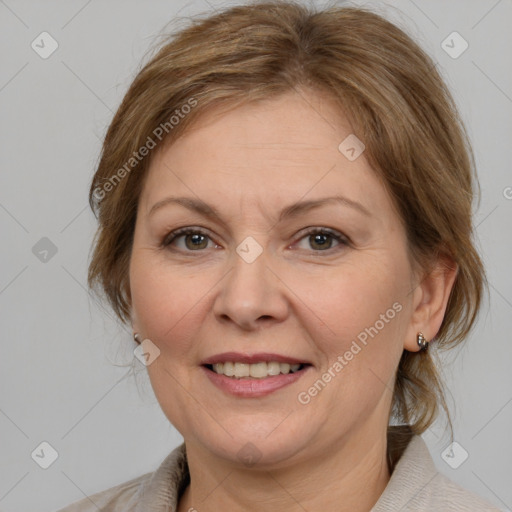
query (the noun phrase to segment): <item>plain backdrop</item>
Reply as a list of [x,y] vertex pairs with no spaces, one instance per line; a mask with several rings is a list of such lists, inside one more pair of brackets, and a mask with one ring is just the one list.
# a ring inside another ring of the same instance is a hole
[[[153,394],[144,368],[133,356],[134,345],[129,331],[116,322],[111,312],[88,295],[85,275],[96,221],[87,206],[87,193],[105,131],[142,59],[167,23],[203,12],[211,12],[239,2],[163,0],[78,0],[58,1],[0,0],[0,36],[2,63],[0,70],[0,217],[1,239],[0,293],[1,343],[0,372],[0,510],[6,512],[51,511],[91,494],[153,470],[182,439],[162,413]],[[400,25],[436,60],[456,99],[473,141],[483,197],[475,213],[479,242],[488,272],[490,291],[475,331],[458,356],[445,359],[444,372],[451,394],[456,439],[455,460],[446,456],[448,443],[441,420],[424,435],[439,471],[506,510],[512,508],[512,341],[511,337],[512,295],[511,256],[512,182],[510,148],[512,139],[511,0],[424,0],[387,2],[352,2],[372,7]],[[46,51],[58,43],[57,50],[45,59],[31,46],[39,41],[45,31]],[[36,455],[42,451],[57,459],[45,470]],[[454,59],[467,42],[468,48]]]

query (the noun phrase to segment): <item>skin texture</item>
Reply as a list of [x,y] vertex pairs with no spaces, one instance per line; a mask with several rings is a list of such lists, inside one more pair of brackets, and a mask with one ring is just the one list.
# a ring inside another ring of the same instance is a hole
[[[441,324],[456,271],[434,271],[430,276],[416,275],[409,260],[404,227],[383,184],[362,155],[351,163],[337,148],[352,130],[329,99],[317,92],[302,90],[220,114],[212,111],[202,116],[190,131],[154,156],[139,203],[130,269],[133,330],[159,347],[160,355],[147,367],[154,392],[166,416],[184,437],[192,480],[180,502],[179,511],[247,510],[281,510],[370,511],[390,479],[386,461],[386,435],[395,373],[403,350],[417,351],[416,336],[419,330],[430,340]],[[244,353],[270,352],[295,357],[312,365],[297,382],[261,398],[237,398],[213,386],[201,366],[203,359],[229,350]],[[307,404],[299,403],[298,393],[305,392],[347,352],[358,335],[381,319],[394,304],[398,310],[359,351]],[[369,214],[342,203],[329,203],[280,222],[280,211],[292,203],[319,199],[337,194],[362,205]],[[216,209],[220,217],[210,218],[176,204],[165,205],[148,215],[154,204],[172,195],[200,199]],[[163,246],[171,231],[184,227],[200,228],[207,235],[196,249],[190,237],[182,236]],[[263,252],[249,264],[235,250],[248,235],[256,239]],[[305,232],[309,228],[330,228],[349,240],[341,243],[329,236],[319,240]],[[258,462],[248,467],[237,453],[250,442]]]

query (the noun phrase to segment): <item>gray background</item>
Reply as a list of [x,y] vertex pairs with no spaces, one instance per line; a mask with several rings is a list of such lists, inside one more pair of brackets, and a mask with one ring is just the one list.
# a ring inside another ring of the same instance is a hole
[[[105,130],[143,56],[167,22],[203,11],[212,11],[238,2],[101,0],[46,1],[0,0],[0,37],[2,60],[0,71],[0,224],[2,236],[0,279],[1,356],[0,361],[0,511],[50,511],[154,469],[182,439],[165,418],[154,397],[144,367],[133,358],[130,332],[116,323],[108,309],[89,296],[86,287],[87,260],[96,223],[87,205],[87,192]],[[457,358],[447,358],[444,372],[453,397],[456,440],[470,455],[457,469],[450,468],[441,455],[449,443],[439,421],[424,437],[441,472],[506,510],[512,508],[512,389],[510,319],[512,312],[512,279],[509,267],[511,247],[512,180],[510,158],[512,106],[511,37],[512,0],[401,1],[353,3],[372,6],[405,28],[437,61],[456,97],[474,144],[482,188],[482,201],[476,215],[480,243],[490,278],[490,302],[486,302],[476,330]],[[48,31],[60,46],[48,59],[42,59],[30,46],[42,31]],[[58,452],[58,457],[48,469],[42,469],[30,455],[45,440]],[[455,30],[469,43],[469,48],[455,60],[440,45]],[[49,238],[58,252],[41,253],[48,243]]]

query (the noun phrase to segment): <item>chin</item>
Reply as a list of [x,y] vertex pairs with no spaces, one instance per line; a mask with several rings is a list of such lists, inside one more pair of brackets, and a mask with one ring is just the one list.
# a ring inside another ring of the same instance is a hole
[[277,418],[275,414],[233,419],[226,424],[230,425],[229,432],[233,437],[229,436],[223,431],[218,437],[212,435],[212,430],[198,434],[204,448],[216,456],[230,462],[251,468],[272,469],[293,464],[300,458],[300,453],[312,445],[314,434],[311,423],[302,422],[302,426],[292,423],[289,418],[283,421],[286,415]]

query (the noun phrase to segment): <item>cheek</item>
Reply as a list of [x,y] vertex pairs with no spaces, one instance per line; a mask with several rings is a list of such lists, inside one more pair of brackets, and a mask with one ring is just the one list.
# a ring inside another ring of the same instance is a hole
[[[311,286],[302,291],[316,315],[310,315],[311,323],[307,328],[322,353],[322,368],[304,384],[303,391],[309,394],[309,390],[313,391],[313,405],[320,414],[336,417],[335,425],[344,425],[348,420],[346,410],[353,411],[353,418],[367,415],[384,399],[390,401],[394,375],[403,349],[403,339],[408,313],[403,286],[395,284],[400,282],[396,271],[389,265],[386,270],[381,266],[371,265],[354,267],[330,275],[323,287]],[[324,390],[322,385],[318,385],[318,378],[328,383]],[[315,388],[322,389],[317,398]]]
[[194,327],[201,324],[194,321],[194,317],[201,308],[201,301],[204,297],[205,291],[211,287],[206,284],[200,287],[194,285],[196,280],[185,272],[171,272],[168,265],[160,265],[156,258],[151,258],[143,254],[133,256],[130,268],[130,284],[132,296],[133,313],[136,320],[138,329],[143,333],[144,337],[151,339],[160,349],[174,354],[184,352],[189,345],[188,340],[193,333]]
[[403,338],[408,319],[407,290],[403,285],[407,267],[389,260],[378,263],[372,259],[367,259],[366,264],[351,265],[326,274],[326,278],[303,287],[298,294],[307,298],[307,303],[316,315],[310,315],[311,323],[307,329],[314,339],[323,355],[323,371],[336,374],[335,383],[331,388],[331,399],[345,403],[354,400],[353,406],[375,402],[393,377],[403,349]]
[[[307,298],[307,303],[317,314],[319,324],[323,323],[330,334],[346,341],[375,325],[378,331],[385,331],[391,325],[396,326],[402,319],[401,313],[404,309],[404,287],[396,284],[402,280],[392,268],[381,265],[375,268],[362,266],[333,270],[321,280],[305,283],[301,290],[300,295]],[[297,287],[300,281],[296,281]]]

